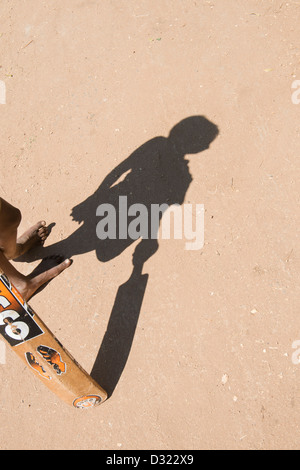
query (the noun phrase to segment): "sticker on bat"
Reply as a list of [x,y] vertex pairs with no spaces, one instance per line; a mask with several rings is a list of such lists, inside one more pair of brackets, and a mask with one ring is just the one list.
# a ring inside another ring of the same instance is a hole
[[51,377],[47,374],[45,370],[37,361],[35,357],[31,352],[26,352],[25,355],[27,361],[30,367],[36,371],[39,375],[48,380],[51,380]]
[[97,395],[86,395],[88,396],[83,396],[74,400],[73,405],[75,407],[81,409],[85,409],[94,407],[100,404],[101,402],[101,397]]
[[13,347],[24,342],[32,339],[45,333],[34,320],[31,309],[28,309],[26,304],[22,304],[21,301],[14,292],[12,288],[4,280],[1,275],[0,280],[0,333],[9,343]]
[[60,375],[66,372],[66,363],[62,361],[61,355],[55,350],[43,345],[40,345],[37,349],[37,350],[42,357],[50,364],[58,375]]

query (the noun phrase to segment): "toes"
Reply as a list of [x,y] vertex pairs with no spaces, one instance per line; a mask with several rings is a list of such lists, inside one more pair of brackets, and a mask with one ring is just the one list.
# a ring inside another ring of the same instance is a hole
[[42,229],[41,228],[38,232],[39,237],[42,239],[46,239],[48,235],[48,232],[46,230]]
[[37,230],[38,232],[38,230],[43,228],[47,228],[46,226],[46,222],[44,221],[39,221],[39,222],[35,224],[32,228]]
[[65,268],[69,267],[69,265],[70,267],[73,261],[72,260],[68,258],[68,260],[67,258],[64,262]]
[[60,263],[57,267],[56,270],[57,268],[56,275],[57,275],[61,273],[72,264],[72,260],[68,259],[66,259]]
[[43,281],[47,280],[47,281],[52,279],[56,277],[61,273],[67,268],[72,264],[70,263],[72,263],[70,259],[67,259],[65,260],[56,266],[50,269],[45,273],[44,272],[44,277]]
[[42,288],[47,285],[50,281],[56,277],[72,264],[72,260],[67,259],[62,262],[59,261],[62,259],[60,256],[49,256],[42,261],[49,260],[54,261],[57,263],[61,263],[39,274],[34,275],[34,271],[30,276],[27,277],[28,283],[28,294],[25,299],[28,300],[37,292]]
[[38,245],[44,245],[46,240],[49,235],[49,229],[46,225],[45,221],[41,220],[24,233],[22,236],[17,239],[17,243],[19,246],[19,251],[16,255],[20,256],[24,254],[33,248]]
[[44,244],[47,238],[48,238],[48,234],[44,233],[38,233],[39,238],[41,243]]
[[39,223],[39,225],[41,224],[43,226],[39,226],[37,233],[40,239],[41,244],[44,244],[46,240],[49,235],[49,231],[47,227],[46,228],[46,223],[43,221]]
[[[56,277],[72,264],[72,260],[68,259],[67,259],[62,262],[42,273],[37,275],[32,278],[31,279],[31,284],[32,282],[34,292],[36,291],[45,284],[47,283]],[[62,258],[59,256],[53,256],[44,259],[50,259],[55,261],[56,262]]]

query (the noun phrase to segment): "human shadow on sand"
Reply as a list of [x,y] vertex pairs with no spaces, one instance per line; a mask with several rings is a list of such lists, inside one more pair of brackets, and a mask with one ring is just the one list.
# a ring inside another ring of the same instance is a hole
[[[71,217],[82,225],[66,239],[41,250],[42,257],[60,253],[67,258],[93,251],[100,262],[107,262],[115,258],[136,241],[128,237],[123,239],[117,238],[100,240],[96,233],[96,227],[102,217],[96,217],[97,208],[102,204],[111,204],[116,209],[116,233],[119,233],[120,225],[119,220],[124,214],[119,212],[119,196],[126,196],[128,207],[137,204],[142,204],[147,208],[149,216],[148,225],[149,238],[141,238],[134,251],[132,273],[128,281],[119,287],[105,334],[91,373],[92,377],[104,387],[110,396],[113,392],[125,367],[132,344],[148,280],[148,274],[142,274],[144,263],[158,250],[158,241],[152,234],[158,232],[163,210],[160,214],[155,226],[151,225],[151,205],[155,204],[171,206],[175,204],[183,204],[186,193],[192,180],[186,155],[197,154],[207,149],[218,134],[218,127],[203,116],[192,116],[183,120],[173,127],[168,137],[156,137],[142,145],[108,174],[94,193],[71,210]],[[136,216],[128,216],[127,221],[128,226]]]

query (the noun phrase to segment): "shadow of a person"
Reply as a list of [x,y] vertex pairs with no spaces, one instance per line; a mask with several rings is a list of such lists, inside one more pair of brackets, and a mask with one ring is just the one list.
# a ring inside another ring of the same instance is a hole
[[[120,226],[126,214],[122,214],[119,205],[120,196],[126,197],[128,207],[141,203],[147,210],[149,215],[148,226],[148,238],[144,237],[137,246],[133,258],[134,266],[141,271],[143,265],[158,248],[157,238],[152,236],[159,230],[159,223],[163,215],[163,209],[160,213],[158,222],[151,222],[151,205],[170,206],[183,203],[188,188],[192,180],[185,154],[197,154],[209,148],[210,143],[218,136],[218,127],[203,116],[192,116],[183,120],[173,127],[168,137],[156,137],[142,145],[108,174],[94,194],[72,209],[71,215],[73,219],[82,225],[66,239],[43,250],[46,254],[60,253],[69,258],[74,256],[95,250],[98,260],[102,262],[106,262],[118,256],[136,240],[126,235],[119,238]],[[116,214],[116,238],[98,239],[96,232],[96,226],[102,218],[96,218],[97,207],[102,204],[108,204],[115,208]],[[127,228],[135,217],[127,215]]]
[[[97,192],[89,202],[94,215],[99,201],[109,201],[116,209],[119,205],[117,200],[120,195],[126,195],[128,199],[128,207],[132,204],[141,203],[145,205],[151,215],[151,204],[167,205],[182,204],[187,190],[192,180],[188,167],[188,161],[184,158],[186,154],[194,154],[206,150],[218,134],[218,128],[202,116],[195,116],[184,120],[173,128],[168,138],[158,137],[146,143],[136,151],[126,160],[113,170],[105,179]],[[142,274],[142,269],[145,262],[158,248],[157,239],[150,236],[158,232],[159,224],[153,227],[149,218],[149,239],[144,237],[136,247],[133,258],[133,271],[129,280],[119,287],[106,331],[91,373],[94,379],[103,385],[111,397],[125,367],[131,348],[148,280],[148,274]],[[102,261],[113,258],[123,251],[133,240],[119,240],[117,244],[113,245],[114,240],[101,242],[96,250],[98,258]],[[85,220],[86,202],[73,209],[73,217],[79,221]],[[125,179],[118,183],[120,177],[126,173]]]
[[[162,209],[156,222],[151,221],[151,206],[155,204],[164,207],[176,204],[183,204],[186,193],[192,180],[188,165],[187,154],[197,154],[207,149],[219,133],[218,127],[203,116],[192,116],[183,120],[173,127],[168,137],[156,137],[142,145],[108,174],[94,194],[72,209],[71,217],[82,225],[66,239],[42,250],[43,255],[62,254],[68,258],[95,250],[98,260],[104,262],[114,259],[136,240],[125,234],[120,237],[120,230],[124,233],[124,226],[121,227],[124,214],[119,206],[120,196],[126,197],[128,208],[136,204],[143,205],[148,211],[148,236],[142,237],[133,254],[133,270],[130,279],[119,287],[106,331],[91,373],[92,377],[104,387],[110,396],[115,388],[127,362],[137,324],[148,279],[148,274],[142,274],[144,264],[158,249],[157,234],[163,213]],[[100,219],[96,217],[97,209],[103,203],[115,208],[116,237],[99,239],[96,232],[96,227]],[[126,230],[135,217],[126,214]]]

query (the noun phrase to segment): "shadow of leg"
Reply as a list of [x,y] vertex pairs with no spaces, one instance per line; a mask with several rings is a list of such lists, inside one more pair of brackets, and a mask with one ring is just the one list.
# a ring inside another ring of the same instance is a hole
[[105,388],[109,396],[111,396],[116,386],[125,367],[131,348],[148,280],[148,274],[142,275],[140,270],[134,269],[130,279],[125,283],[119,287],[106,332],[104,337],[97,357],[91,373],[92,377]]

